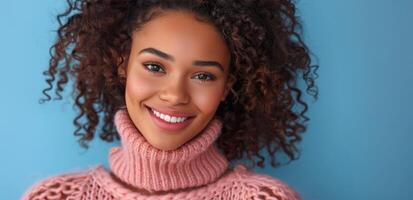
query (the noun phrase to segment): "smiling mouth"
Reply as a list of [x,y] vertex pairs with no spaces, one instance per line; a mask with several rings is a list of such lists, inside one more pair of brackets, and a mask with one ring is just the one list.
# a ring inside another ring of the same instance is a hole
[[190,119],[194,118],[196,116],[177,116],[165,114],[154,109],[146,105],[144,106],[147,108],[151,115],[152,115],[164,121],[172,124],[176,124],[181,123]]
[[162,113],[160,113],[150,107],[145,105],[146,109],[147,109],[150,116],[151,121],[159,128],[168,133],[171,133],[178,134],[184,129],[189,126],[194,120],[195,116],[186,116],[181,114],[181,117],[165,115]]

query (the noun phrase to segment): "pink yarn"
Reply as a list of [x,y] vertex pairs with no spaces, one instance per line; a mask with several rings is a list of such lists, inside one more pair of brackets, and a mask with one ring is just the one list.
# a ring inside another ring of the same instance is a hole
[[124,180],[129,184],[138,188],[142,188],[151,192],[181,189],[203,185],[213,182],[227,170],[228,162],[215,146],[214,142],[219,135],[222,125],[220,121],[216,119],[211,120],[207,127],[198,136],[174,151],[165,151],[154,148],[143,136],[134,125],[128,114],[126,109],[116,112],[115,119],[122,143],[122,147],[113,148],[110,152],[109,157],[109,163],[115,175]]
[[109,155],[110,171],[101,165],[96,166],[82,172],[68,173],[50,177],[40,181],[29,188],[22,197],[23,200],[76,199],[101,199],[105,200],[124,199],[174,199],[178,200],[191,199],[254,199],[294,200],[300,200],[299,195],[287,185],[279,180],[267,175],[260,174],[250,171],[243,165],[239,164],[233,169],[228,169],[228,162],[224,155],[220,153],[214,142],[221,132],[222,122],[217,119],[213,119],[202,132],[189,142],[174,151],[163,151],[155,148],[148,143],[133,124],[126,109],[120,109],[115,115],[115,124],[121,138],[122,145],[111,149]]

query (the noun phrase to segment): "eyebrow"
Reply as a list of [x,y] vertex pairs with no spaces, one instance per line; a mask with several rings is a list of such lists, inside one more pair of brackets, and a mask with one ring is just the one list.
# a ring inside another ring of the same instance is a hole
[[[148,48],[142,49],[138,54],[144,53],[144,52],[153,54],[157,56],[167,60],[173,61],[176,59],[170,55],[155,48],[150,47]],[[219,62],[215,61],[196,60],[193,63],[194,66],[202,66],[200,67],[207,66],[212,66],[217,67],[223,72],[224,72],[224,68],[223,67]]]

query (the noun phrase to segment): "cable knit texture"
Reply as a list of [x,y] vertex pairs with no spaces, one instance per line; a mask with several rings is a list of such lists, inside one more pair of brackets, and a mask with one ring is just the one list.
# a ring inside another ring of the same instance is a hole
[[181,200],[198,199],[208,200],[213,199],[255,200],[262,199],[285,200],[300,200],[299,195],[287,185],[279,180],[270,176],[249,171],[244,165],[240,164],[233,169],[228,168],[228,161],[216,146],[215,142],[221,132],[222,124],[220,120],[213,118],[200,134],[174,151],[165,151],[157,149],[150,144],[137,129],[130,118],[126,108],[116,111],[114,123],[121,138],[121,146],[112,148],[109,153],[109,162],[111,170],[106,169],[103,165],[98,165],[80,172],[72,172],[46,178],[31,186],[22,196],[22,200],[49,200],[53,199],[82,200],[100,199],[105,200],[171,199]]

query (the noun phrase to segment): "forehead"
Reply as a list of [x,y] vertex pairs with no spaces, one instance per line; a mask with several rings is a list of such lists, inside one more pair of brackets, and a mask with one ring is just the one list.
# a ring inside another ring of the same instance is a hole
[[229,60],[229,50],[224,40],[215,26],[206,22],[197,20],[194,14],[186,11],[163,11],[161,15],[158,15],[141,27],[133,36],[133,42],[136,48],[141,49],[149,47],[153,47],[161,50],[179,59],[214,59],[223,61],[225,66]]

